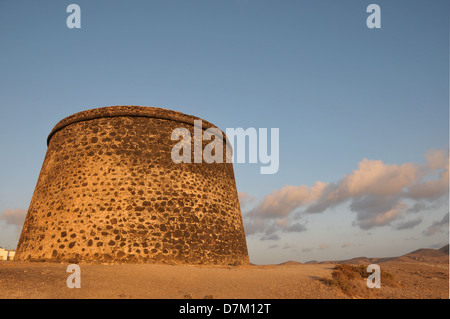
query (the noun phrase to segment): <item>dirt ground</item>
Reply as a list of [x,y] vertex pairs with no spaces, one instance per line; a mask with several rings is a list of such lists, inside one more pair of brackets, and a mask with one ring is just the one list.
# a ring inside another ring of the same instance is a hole
[[397,288],[385,287],[371,289],[370,296],[348,296],[339,289],[326,283],[323,279],[330,279],[334,264],[299,264],[231,267],[148,264],[113,264],[109,265],[79,264],[81,272],[81,288],[67,288],[66,280],[71,274],[66,271],[68,264],[45,263],[28,263],[8,261],[0,261],[0,299],[28,299],[33,298],[56,299],[62,298],[67,299],[199,299],[322,299],[349,298],[423,298],[428,299],[449,298],[449,264],[409,263],[382,263],[380,267],[391,272],[401,285]]

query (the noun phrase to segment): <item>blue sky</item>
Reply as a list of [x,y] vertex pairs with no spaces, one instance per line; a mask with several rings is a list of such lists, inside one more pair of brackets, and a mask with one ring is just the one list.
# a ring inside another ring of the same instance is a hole
[[[237,186],[244,202],[242,208],[251,260],[256,263],[274,263],[288,260],[339,259],[357,256],[393,256],[423,247],[437,247],[448,243],[448,193],[438,189],[432,194],[418,193],[426,181],[439,180],[448,167],[436,164],[440,155],[448,154],[449,126],[449,1],[363,1],[359,0],[325,1],[226,0],[168,1],[0,1],[0,186],[0,246],[15,247],[20,229],[13,217],[28,207],[46,151],[46,137],[57,122],[67,116],[89,108],[120,104],[164,107],[201,117],[223,128],[280,128],[280,169],[275,175],[259,175],[259,164],[234,164]],[[369,185],[359,192],[350,189],[333,205],[323,197],[313,199],[326,208],[318,213],[309,213],[313,204],[299,201],[300,186],[311,188],[318,182],[328,183],[327,192],[340,191],[354,179],[362,180],[367,172],[375,174]],[[81,30],[66,27],[67,7],[71,2],[81,6]],[[368,29],[366,6],[376,2],[381,8],[381,29]],[[399,176],[413,176],[390,193],[376,194],[380,182],[398,183]],[[267,206],[277,200],[277,217]],[[379,209],[364,206],[370,200],[379,204]],[[435,155],[428,161],[423,155],[433,150]],[[369,161],[363,168],[359,166],[365,158]],[[386,219],[388,210],[394,210],[390,219]],[[427,174],[419,173],[426,165]],[[283,188],[289,196],[281,197]]]

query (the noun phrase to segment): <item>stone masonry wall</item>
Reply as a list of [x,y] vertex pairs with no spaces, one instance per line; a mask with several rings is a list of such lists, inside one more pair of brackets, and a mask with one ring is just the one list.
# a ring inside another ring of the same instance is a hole
[[[194,137],[193,121],[198,118],[165,109],[133,106],[116,106],[89,110],[75,114],[59,122],[49,135],[47,152],[29,208],[17,249],[16,260],[22,261],[115,262],[151,262],[234,265],[249,263],[247,249],[232,163],[174,163],[171,158],[172,147],[179,141],[171,141],[171,133],[175,128],[186,127]],[[210,123],[203,121],[204,128],[215,127]],[[225,154],[226,137],[223,142]],[[203,147],[210,142],[204,140]]]

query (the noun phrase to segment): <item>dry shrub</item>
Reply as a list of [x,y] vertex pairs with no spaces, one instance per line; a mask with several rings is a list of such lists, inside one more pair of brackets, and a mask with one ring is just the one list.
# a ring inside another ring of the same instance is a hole
[[[368,266],[362,265],[337,264],[332,273],[332,279],[322,279],[322,281],[328,284],[339,288],[346,294],[350,296],[368,297],[371,296],[374,290],[367,287],[367,278],[371,275],[366,271]],[[399,285],[393,275],[389,272],[381,269],[381,286],[398,287]]]
[[394,278],[393,274],[387,271],[381,270],[381,285],[388,286],[388,287],[397,288],[401,286],[399,282]]

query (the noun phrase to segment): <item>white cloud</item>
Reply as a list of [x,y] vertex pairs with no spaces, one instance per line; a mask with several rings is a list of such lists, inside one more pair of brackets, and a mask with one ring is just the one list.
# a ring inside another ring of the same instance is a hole
[[263,203],[253,210],[249,212],[249,216],[257,216],[261,218],[281,218],[290,214],[295,208],[306,205],[319,198],[327,184],[320,182],[317,182],[310,188],[304,185],[300,186],[285,186],[279,190],[275,190],[264,199]]
[[[399,221],[395,229],[401,230],[411,228],[420,223],[418,218],[401,223],[400,221],[411,213],[416,213],[429,208],[435,208],[448,200],[449,163],[448,150],[430,150],[424,154],[425,163],[387,164],[380,160],[363,159],[358,165],[357,169],[334,183],[316,182],[313,186],[301,185],[297,186],[288,185],[267,195],[263,200],[246,214],[244,220],[248,234],[262,233],[266,236],[280,231],[306,231],[304,224],[296,224],[296,220],[309,213],[321,213],[329,209],[345,203],[349,203],[350,210],[356,213],[356,220],[353,224],[364,230],[389,225],[395,221]],[[406,202],[412,202],[412,207]]]
[[26,210],[20,209],[13,209],[15,210],[10,209],[6,209],[1,213],[0,217],[0,221],[5,221],[7,225],[12,225],[17,227],[18,228],[22,228],[27,212]]
[[423,221],[421,217],[416,217],[418,218],[413,219],[398,223],[395,227],[395,229],[400,230],[407,229],[411,229],[418,225]]
[[255,199],[254,197],[245,192],[238,192],[238,196],[241,208],[241,209],[244,208],[253,202]]

